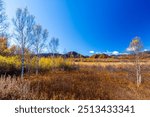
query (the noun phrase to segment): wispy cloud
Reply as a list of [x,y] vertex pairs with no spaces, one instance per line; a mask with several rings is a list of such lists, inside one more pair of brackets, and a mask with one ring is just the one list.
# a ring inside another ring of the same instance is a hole
[[117,51],[114,51],[113,50],[112,55],[118,55],[121,54]]
[[97,54],[101,54],[103,52],[94,52]]
[[104,54],[111,55],[127,55],[129,53],[119,53],[121,52],[114,50],[116,51],[109,51],[103,52]]
[[114,55],[127,55],[129,53],[122,53],[118,51],[114,50],[116,51],[107,51],[109,50],[103,52],[97,51],[98,52],[93,51],[89,51],[90,54],[101,54]]
[[148,49],[144,49],[145,52],[149,50]]
[[106,52],[102,52],[105,54],[110,55],[117,55],[121,54],[117,51],[108,51],[108,49]]
[[96,53],[92,50],[88,52],[91,54],[93,54]]
[[105,54],[110,55],[113,53],[107,50],[106,52],[102,52]]

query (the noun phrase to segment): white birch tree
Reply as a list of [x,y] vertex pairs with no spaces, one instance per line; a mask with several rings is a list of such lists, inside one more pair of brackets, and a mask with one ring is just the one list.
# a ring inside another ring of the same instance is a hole
[[34,17],[33,15],[29,15],[31,14],[29,13],[27,8],[22,9],[18,8],[16,12],[16,17],[12,19],[13,23],[15,28],[14,37],[17,41],[18,45],[21,49],[21,57],[22,55],[21,60],[21,78],[22,80],[24,76],[25,62],[25,49],[27,49],[32,45],[33,41],[33,37],[32,33],[33,25],[35,24]]
[[135,56],[135,62],[136,76],[137,87],[139,87],[142,81],[141,70],[140,55],[141,54],[139,54],[143,47],[142,43],[139,37],[135,37],[135,39],[134,37],[130,43],[129,48],[128,46],[127,51],[132,52]]
[[39,55],[45,46],[45,42],[48,37],[48,30],[47,29],[43,30],[41,25],[35,25],[33,29],[34,31],[33,30],[34,34],[34,44],[36,56],[36,75],[38,75],[39,71],[39,62],[40,56]]
[[50,51],[50,53],[51,51],[53,58],[55,53],[56,54],[58,52],[59,40],[58,38],[53,37],[48,44],[48,47]]
[[8,35],[7,30],[9,25],[7,21],[7,16],[5,12],[4,2],[1,0],[0,1],[0,40],[1,38],[0,45],[0,54],[4,54],[6,52],[4,52],[8,46]]
[[1,0],[0,1],[0,37],[5,37],[6,38],[8,34],[6,33],[6,29],[7,30],[9,25],[7,21],[7,16],[5,12],[4,2]]

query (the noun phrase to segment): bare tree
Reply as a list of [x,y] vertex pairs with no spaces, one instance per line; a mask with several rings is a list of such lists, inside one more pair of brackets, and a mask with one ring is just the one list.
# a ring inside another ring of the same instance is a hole
[[9,25],[7,21],[7,17],[5,12],[4,3],[2,0],[0,0],[0,37],[5,37],[6,39],[7,35],[6,30],[7,30]]
[[33,27],[35,24],[35,19],[33,15],[29,15],[27,18],[27,22],[26,26],[27,24],[26,34],[27,38],[25,47],[27,50],[26,52],[25,50],[26,62],[27,60],[26,65],[28,72],[28,77],[30,74],[30,69],[31,59],[30,61],[31,57],[31,51],[30,51],[32,48],[34,42]]
[[4,54],[7,49],[8,45],[8,33],[6,33],[7,29],[8,29],[8,25],[9,25],[7,21],[7,17],[5,11],[4,2],[1,0],[0,1],[0,41],[1,39],[0,44],[0,54]]
[[141,74],[141,67],[140,60],[140,56],[139,52],[141,51],[143,47],[142,42],[141,42],[139,37],[135,37],[135,39],[134,37],[130,43],[129,47],[127,48],[127,52],[128,51],[134,54],[135,56],[135,64],[136,72],[137,86],[139,87],[141,83],[142,79]]
[[67,57],[67,52],[66,48],[64,48],[63,55],[64,55],[64,59],[68,58]]
[[54,37],[50,40],[50,41],[48,45],[50,51],[53,55],[54,58],[54,54],[58,52],[57,50],[58,50],[59,43],[59,39]]
[[40,25],[35,25],[33,29],[34,31],[34,44],[36,56],[36,75],[38,75],[39,69],[39,62],[40,56],[39,55],[44,47],[45,47],[45,42],[48,37],[48,30],[47,29],[43,30],[42,31],[42,26]]
[[17,40],[19,47],[20,45],[22,58],[21,62],[22,60],[21,69],[21,79],[23,79],[24,75],[24,71],[25,61],[24,63],[25,57],[25,48],[29,48],[33,42],[33,38],[32,40],[33,36],[32,33],[33,25],[35,24],[34,20],[34,16],[29,14],[28,9],[26,8],[22,9],[18,8],[16,12],[16,18],[14,18],[12,19],[15,29],[15,33],[14,31],[15,39]]

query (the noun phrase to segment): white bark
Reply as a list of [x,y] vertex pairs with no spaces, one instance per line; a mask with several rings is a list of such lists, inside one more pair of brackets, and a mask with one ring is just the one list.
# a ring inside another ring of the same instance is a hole
[[140,62],[139,58],[140,60],[139,55],[140,54],[136,54],[136,64],[135,62],[136,66],[136,73],[137,83],[137,87],[139,87],[141,83],[142,79],[141,74],[141,67]]

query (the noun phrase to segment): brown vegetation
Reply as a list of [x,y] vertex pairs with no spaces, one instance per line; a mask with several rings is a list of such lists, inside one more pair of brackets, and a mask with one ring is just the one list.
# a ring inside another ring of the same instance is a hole
[[150,75],[148,71],[150,70],[150,69],[147,65],[143,65],[143,70],[142,74],[143,78],[142,85],[138,88],[137,89],[136,83],[136,79],[134,67],[132,64],[115,65],[110,65],[104,66],[100,64],[96,64],[98,65],[93,65],[89,66],[85,65],[81,65],[79,70],[65,71],[55,70],[50,72],[41,74],[37,77],[34,75],[29,76],[25,76],[25,77],[24,81],[22,81],[18,78],[14,77],[15,78],[5,78],[5,76],[2,76],[0,80],[0,99],[48,99],[46,100],[53,99],[69,99],[73,100],[80,99],[78,100],[85,99],[101,99],[99,100],[116,99],[150,99],[150,81],[149,79]]

